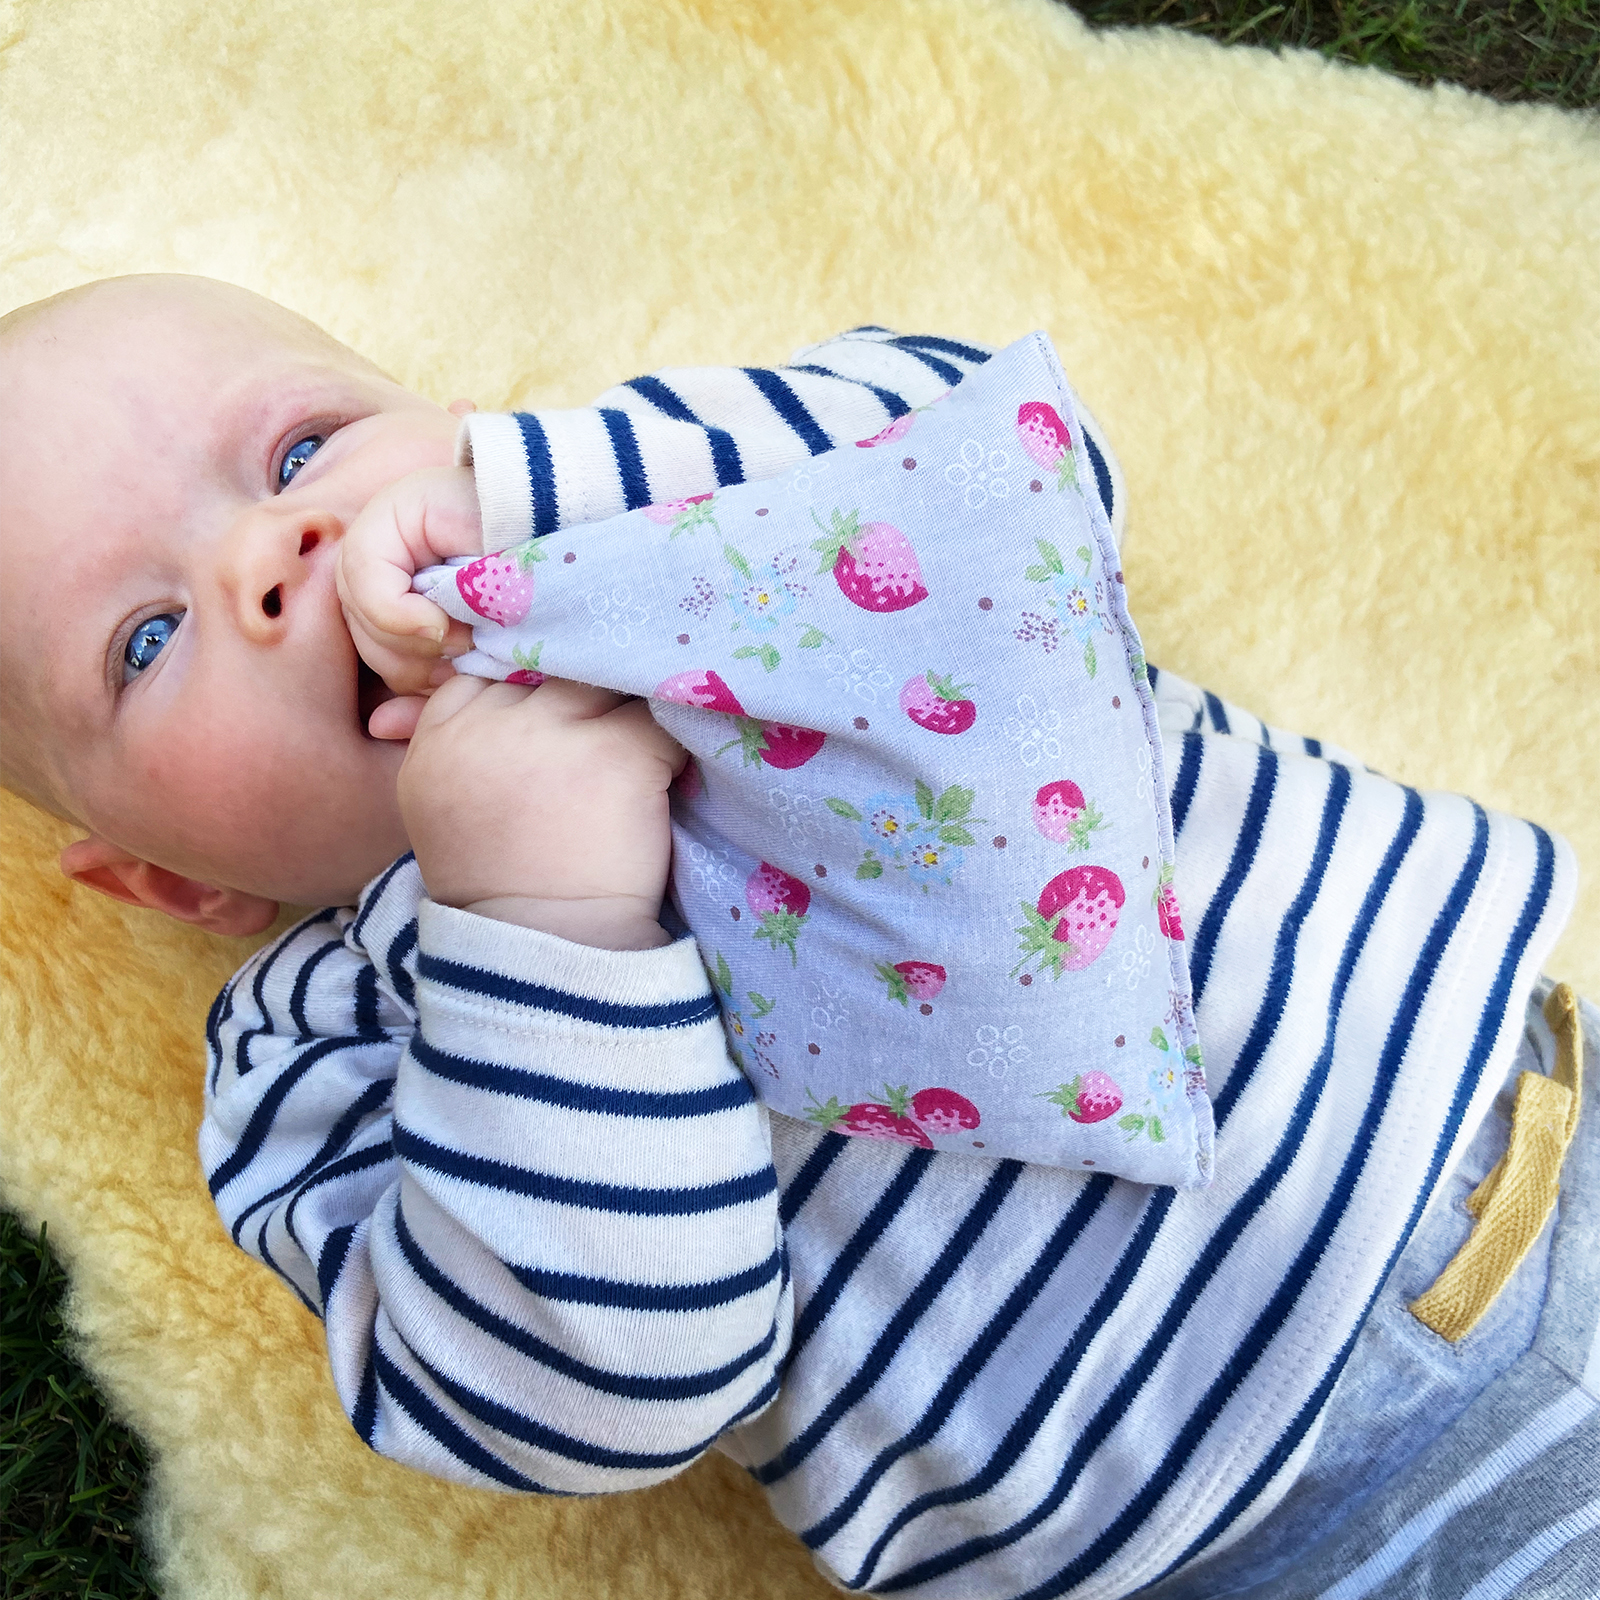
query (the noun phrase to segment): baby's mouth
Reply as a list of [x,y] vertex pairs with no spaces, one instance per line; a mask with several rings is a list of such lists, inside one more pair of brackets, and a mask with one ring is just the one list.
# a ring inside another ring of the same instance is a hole
[[369,723],[373,711],[380,705],[395,697],[394,693],[368,665],[357,657],[357,711],[360,730],[364,737],[371,738]]

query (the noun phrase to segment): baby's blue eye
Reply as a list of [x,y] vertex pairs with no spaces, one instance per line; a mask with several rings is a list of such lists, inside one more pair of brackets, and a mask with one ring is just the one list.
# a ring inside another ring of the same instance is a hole
[[128,681],[150,665],[175,632],[182,618],[183,613],[168,613],[149,617],[135,628],[124,650],[124,681]]
[[296,474],[325,442],[323,436],[313,435],[300,440],[291,447],[284,457],[279,469],[278,486],[280,490],[288,485]]

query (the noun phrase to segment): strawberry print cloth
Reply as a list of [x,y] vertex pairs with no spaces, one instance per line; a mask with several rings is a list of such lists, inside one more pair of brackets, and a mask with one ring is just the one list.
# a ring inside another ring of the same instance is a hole
[[938,401],[784,476],[631,512],[417,576],[416,587],[475,631],[458,671],[533,685],[553,674],[649,698],[654,716],[692,755],[673,792],[673,898],[710,968],[733,1055],[768,1108],[836,1131],[988,1158],[1008,1157],[1187,1188],[1210,1181],[1212,1124],[1192,1006],[1163,756],[1145,664],[1068,385],[1047,337],[1036,333],[997,356]]

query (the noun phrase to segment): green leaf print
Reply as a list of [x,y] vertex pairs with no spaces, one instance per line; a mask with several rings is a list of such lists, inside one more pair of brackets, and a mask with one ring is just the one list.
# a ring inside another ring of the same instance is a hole
[[830,797],[825,800],[826,805],[837,815],[847,820],[861,822],[863,817],[859,810],[849,803],[839,798]]
[[1076,552],[1078,558],[1084,565],[1086,574],[1091,562],[1091,552],[1087,546],[1079,546]]
[[939,799],[933,815],[935,820],[941,822],[959,821],[967,818],[975,798],[975,790],[953,786],[944,791]]
[[1143,1130],[1145,1125],[1145,1120],[1142,1116],[1135,1114],[1128,1114],[1118,1119],[1118,1126],[1131,1134],[1136,1134]]
[[966,829],[956,824],[946,824],[939,829],[938,837],[941,842],[952,845],[969,846],[974,845],[976,841],[971,833]]
[[923,780],[919,778],[915,784],[915,794],[920,814],[927,819],[933,819],[935,815],[935,798],[931,787]]
[[1150,1038],[1150,1043],[1165,1052],[1171,1048],[1162,1028],[1158,1025],[1153,1028]]
[[722,955],[719,951],[716,956],[716,967],[715,976],[717,987],[731,999],[732,993],[732,978],[731,971]]
[[1036,544],[1049,572],[1055,575],[1064,575],[1064,567],[1059,550],[1052,544],[1043,540],[1037,540]]
[[730,544],[725,544],[723,553],[726,559],[745,580],[750,580],[753,576],[752,570],[747,561],[737,549]]
[[883,873],[883,866],[880,860],[873,856],[867,856],[856,869],[855,876],[857,880],[870,880],[880,878]]
[[1085,643],[1084,652],[1084,661],[1088,677],[1092,679],[1096,676],[1097,668],[1097,658],[1093,642],[1091,641]]
[[809,649],[816,648],[823,644],[831,642],[830,638],[819,629],[814,626],[808,626],[802,635],[798,643],[800,648]]
[[782,657],[776,648],[769,644],[758,646],[742,646],[732,652],[734,659],[743,659],[756,658],[760,659],[766,671],[771,672],[779,666]]
[[1045,582],[1050,580],[1054,574],[1048,567],[1034,563],[1026,568],[1026,578],[1036,582]]
[[748,991],[747,996],[752,1005],[755,1017],[759,1019],[764,1017],[774,1009],[776,1001],[768,998],[755,991]]

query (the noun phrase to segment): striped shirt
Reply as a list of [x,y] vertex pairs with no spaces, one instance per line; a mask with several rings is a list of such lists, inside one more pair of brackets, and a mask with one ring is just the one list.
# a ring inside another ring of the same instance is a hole
[[[1198,1012],[1218,1125],[1216,1182],[1191,1193],[847,1138],[764,1112],[727,1058],[709,982],[689,940],[650,952],[599,952],[430,903],[409,856],[369,885],[358,907],[322,911],[252,958],[212,1008],[202,1161],[233,1239],[274,1268],[324,1321],[336,1387],[357,1431],[375,1450],[444,1477],[512,1490],[597,1494],[668,1478],[715,1443],[765,1485],[774,1509],[842,1586],[923,1595],[1126,1595],[1259,1517],[1292,1482],[1371,1301],[1505,1074],[1529,987],[1569,908],[1575,872],[1561,841],[1453,795],[1422,795],[1156,671]],[[479,482],[522,474],[529,501],[572,505],[561,428],[547,413],[471,438]],[[695,389],[664,377],[714,472],[719,427],[746,459],[768,460]],[[715,487],[703,477],[672,480],[641,427],[633,433],[651,495]],[[771,386],[746,375],[740,413]]]

